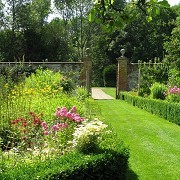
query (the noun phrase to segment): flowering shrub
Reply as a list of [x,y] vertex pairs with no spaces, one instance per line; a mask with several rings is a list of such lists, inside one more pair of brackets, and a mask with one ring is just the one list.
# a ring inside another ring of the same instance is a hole
[[180,88],[179,88],[176,86],[172,87],[174,88],[170,87],[168,89],[168,100],[171,101],[176,102],[180,102]]
[[[68,111],[66,107],[61,108],[57,108],[55,113],[54,115],[56,119],[55,120],[52,125],[48,125],[45,121],[41,120],[43,119],[43,114],[37,115],[33,112],[29,112],[30,118],[27,118],[21,117],[11,121],[13,128],[17,130],[21,140],[21,142],[20,146],[26,149],[29,148],[41,147],[41,148],[46,144],[45,141],[48,140],[44,137],[46,136],[49,140],[50,141],[52,140],[58,142],[59,135],[58,137],[58,132],[62,132],[63,135],[63,129],[68,129],[68,126],[71,131],[72,131],[77,124],[82,122],[85,119],[81,117],[76,112],[76,107],[74,106]],[[64,143],[68,141],[70,139],[66,140],[68,137],[67,135],[64,139]],[[61,142],[62,144],[62,139]]]
[[105,130],[107,127],[108,126],[99,120],[95,118],[95,119],[89,122],[85,121],[84,122],[83,124],[78,126],[73,134],[73,142],[72,140],[73,147],[81,152],[86,153],[90,153],[95,151],[98,149],[98,145],[101,141],[102,136],[104,133],[108,133],[110,131],[105,131]]

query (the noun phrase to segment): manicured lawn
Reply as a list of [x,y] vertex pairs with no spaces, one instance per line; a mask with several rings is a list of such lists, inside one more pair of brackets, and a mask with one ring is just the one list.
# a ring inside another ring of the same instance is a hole
[[[130,157],[129,161],[131,170],[128,175],[128,179],[153,180],[180,180],[180,127],[175,124],[171,123],[164,119],[160,118],[145,111],[132,106],[123,101],[119,100],[98,100],[97,102],[101,109],[102,114],[106,122],[109,123],[119,136],[125,143],[129,147],[130,151]],[[109,89],[102,89],[108,94],[113,96],[115,95],[115,91],[114,87]]]

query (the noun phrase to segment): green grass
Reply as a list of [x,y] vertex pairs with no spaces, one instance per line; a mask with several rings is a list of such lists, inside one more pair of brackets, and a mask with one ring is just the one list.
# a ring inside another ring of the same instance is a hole
[[[136,107],[130,105],[123,101],[119,100],[99,100],[97,102],[101,109],[102,114],[106,122],[108,122],[112,127],[118,135],[125,143],[129,147],[130,151],[130,157],[129,161],[130,167],[132,171],[129,171],[127,179],[154,180],[180,180],[180,128],[178,125],[171,123],[164,119],[158,117]],[[115,88],[102,89],[102,90],[110,95],[115,96]]]

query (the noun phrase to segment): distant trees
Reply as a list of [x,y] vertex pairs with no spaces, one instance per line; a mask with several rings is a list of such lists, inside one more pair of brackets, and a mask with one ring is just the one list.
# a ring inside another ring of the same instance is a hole
[[43,59],[43,52],[45,52],[43,47],[42,32],[44,26],[49,13],[50,13],[50,0],[21,0],[23,1],[15,0],[7,0],[5,6],[6,12],[3,18],[4,24],[0,32],[0,50],[2,59],[8,61],[13,61],[21,59],[24,57],[27,60],[35,61],[39,59]]
[[156,2],[153,0],[139,0],[128,3],[124,0],[104,0],[100,1],[82,0],[54,0],[54,4],[61,18],[54,18],[51,22],[47,21],[48,15],[52,12],[51,5],[51,0],[6,0],[4,6],[1,0],[0,1],[0,61],[15,61],[24,59],[26,61],[42,61],[46,59],[49,61],[77,61],[81,60],[85,53],[85,48],[90,48],[94,69],[94,84],[103,84],[102,77],[102,73],[105,66],[117,63],[116,58],[120,56],[120,48],[126,48],[126,56],[133,62],[140,60],[147,61],[156,57],[162,59],[166,56],[169,63],[168,57],[173,56],[173,59],[177,59],[178,53],[176,52],[178,48],[172,50],[178,38],[178,29],[172,29],[178,25],[174,25],[179,9],[179,5],[175,8],[170,8],[165,0]]

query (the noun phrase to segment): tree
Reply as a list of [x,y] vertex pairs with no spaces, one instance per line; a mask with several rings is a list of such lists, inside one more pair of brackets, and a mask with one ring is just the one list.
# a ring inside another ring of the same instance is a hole
[[3,6],[2,0],[0,0],[0,31],[2,26],[3,26],[3,24],[4,18],[3,20],[4,14],[3,10],[4,4]]
[[67,31],[69,32],[69,38],[72,39],[72,45],[77,53],[77,57],[81,59],[84,56],[85,50],[88,46],[88,44],[87,44],[90,38],[94,28],[93,24],[88,21],[88,15],[92,6],[92,2],[89,0],[75,0],[61,1],[55,0],[55,4],[58,11],[62,18]]
[[161,6],[165,7],[169,7],[167,0],[165,0],[158,2],[155,0],[133,0],[126,6],[121,6],[123,0],[94,0],[94,6],[90,14],[89,19],[91,21],[95,21],[100,23],[103,28],[104,29],[109,32],[110,31],[114,31],[118,29],[122,29],[123,26],[132,20],[136,18],[137,12],[136,10],[139,9],[145,14],[148,21],[151,21],[153,17],[159,14],[159,9]]
[[42,38],[42,33],[45,23],[46,25],[46,20],[50,11],[51,0],[20,0],[22,1],[16,0],[6,0],[6,6],[8,7],[7,12],[5,17],[6,23],[0,35],[0,40],[4,43],[0,43],[0,51],[2,52],[4,60],[12,61],[21,59],[25,56],[25,60],[29,61],[46,59],[46,53],[44,45],[44,41]]
[[127,49],[126,50],[126,55],[129,59],[132,62],[136,62],[139,60],[147,61],[152,60],[157,57],[162,61],[163,57],[164,59],[165,51],[163,45],[164,42],[167,37],[171,36],[171,32],[174,27],[174,23],[172,22],[176,19],[176,15],[175,13],[172,9],[168,8],[160,8],[161,13],[155,17],[149,22],[144,18],[144,14],[140,11],[138,17],[130,23],[126,25],[124,29],[121,31],[116,31],[116,32],[112,34],[112,40],[110,52],[111,53],[110,55],[114,54],[115,58],[119,56],[120,56],[119,50],[123,48]]
[[44,27],[43,31],[42,36],[44,40],[44,45],[46,49],[46,57],[48,60],[49,61],[67,61],[71,60],[75,61],[76,60],[72,58],[75,57],[71,54],[73,54],[73,50],[70,46],[70,44],[67,38],[67,36],[69,36],[64,26],[63,20],[59,18],[57,18],[53,20],[48,24]]
[[[168,53],[165,58],[164,61],[169,67],[169,85],[174,86],[180,86],[180,27],[179,29],[180,23],[180,14],[178,14],[178,16],[176,20],[176,26],[172,31],[172,36],[168,38],[168,40],[164,43],[164,47]],[[180,9],[180,6],[179,7]]]

